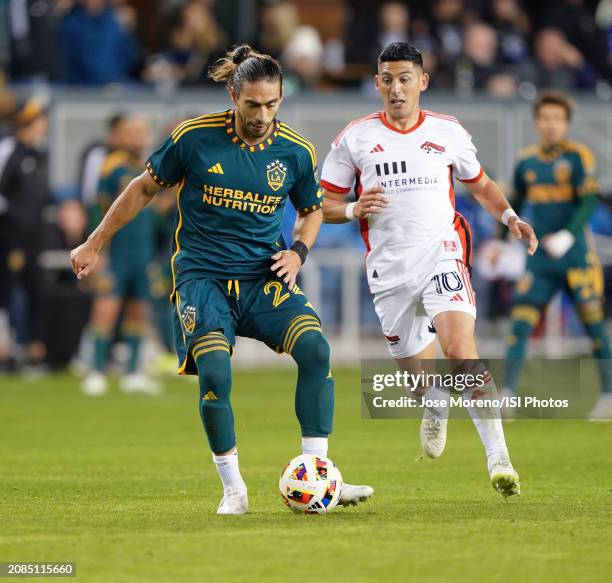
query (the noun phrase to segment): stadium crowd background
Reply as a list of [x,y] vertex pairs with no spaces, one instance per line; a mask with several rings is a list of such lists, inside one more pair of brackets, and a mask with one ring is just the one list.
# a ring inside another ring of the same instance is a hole
[[[377,53],[390,42],[407,39],[422,51],[432,91],[466,101],[474,96],[511,102],[532,100],[539,88],[554,88],[592,97],[606,104],[612,99],[612,0],[564,0],[539,2],[443,0],[425,1],[321,0],[0,0],[0,135],[10,135],[31,94],[47,95],[51,109],[63,90],[94,88],[102,95],[145,91],[165,96],[184,89],[212,90],[207,68],[232,45],[245,42],[278,58],[285,69],[285,96],[319,94],[331,97],[350,93],[372,98]],[[50,364],[64,364],[74,356],[89,312],[91,289],[79,288],[69,270],[57,268],[49,251],[66,251],[86,238],[88,195],[83,182],[59,188],[48,179],[46,192],[32,194],[29,205],[40,205],[44,223],[40,254],[47,252],[37,284],[42,291],[41,328]],[[478,265],[476,276],[480,314],[491,323],[508,315],[513,282],[502,278],[479,282]],[[477,249],[500,235],[497,225],[466,194],[458,190],[457,208],[470,219]],[[163,276],[169,253],[170,229],[159,233],[158,284],[153,293],[158,300],[157,335],[168,349],[166,287]],[[333,329],[341,311],[340,280],[331,268],[325,268],[322,320]],[[27,345],[32,313],[24,290],[17,286],[11,296],[11,317],[20,345]],[[317,249],[361,248],[356,224],[347,224],[344,229],[323,227]],[[612,236],[612,214],[606,193],[590,225],[601,236]],[[374,331],[379,328],[369,300],[363,293],[362,325]],[[113,142],[113,120],[109,119],[108,132],[86,148]],[[567,307],[567,326],[579,332],[579,325]],[[612,285],[612,269],[606,268],[608,307]],[[288,211],[285,232],[289,237],[294,215]],[[44,165],[45,136],[37,144]],[[0,203],[0,220],[6,210]],[[308,136],[308,127],[298,128]]]
[[99,86],[111,83],[190,86],[210,85],[206,69],[232,44],[247,42],[281,60],[290,82],[294,87],[329,91],[359,87],[369,80],[382,46],[394,41],[409,41],[423,52],[426,68],[432,75],[432,88],[458,92],[483,91],[493,96],[508,97],[528,90],[528,85],[566,89],[604,89],[612,80],[612,6],[609,0],[568,0],[533,2],[514,0],[419,0],[405,1],[355,0],[37,0],[3,0],[0,4],[0,62],[10,83],[28,83],[36,80],[71,86]]

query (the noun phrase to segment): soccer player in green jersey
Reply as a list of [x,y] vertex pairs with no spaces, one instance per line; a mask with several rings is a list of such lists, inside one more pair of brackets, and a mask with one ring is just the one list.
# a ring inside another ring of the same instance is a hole
[[[508,342],[505,381],[505,395],[510,396],[515,394],[525,355],[528,340],[544,309],[557,292],[564,289],[570,294],[587,333],[593,341],[593,354],[598,363],[603,393],[589,416],[593,419],[612,419],[612,377],[610,363],[610,344],[606,330],[602,303],[603,289],[603,273],[597,257],[589,242],[587,222],[596,207],[599,188],[595,175],[595,157],[586,145],[568,139],[569,125],[573,109],[571,99],[562,93],[549,91],[541,94],[534,105],[534,123],[540,142],[522,150],[514,172],[515,209],[518,213],[525,202],[531,204],[534,230],[543,243],[533,256],[528,257],[526,273],[516,286],[512,316],[512,331]],[[506,410],[506,414],[512,416],[512,410]]]
[[[200,387],[199,410],[224,491],[217,514],[243,514],[248,510],[247,488],[239,472],[233,412],[230,404],[231,374],[230,359],[236,336],[252,337],[292,356],[298,367],[295,409],[301,428],[303,453],[327,457],[327,438],[332,429],[334,389],[329,360],[329,350],[317,314],[295,282],[300,268],[316,239],[322,220],[322,195],[319,187],[315,149],[310,142],[276,118],[282,99],[282,72],[278,62],[243,45],[228,53],[210,72],[213,80],[226,83],[234,108],[185,121],[149,158],[144,172],[130,183],[86,242],[71,253],[73,268],[80,280],[94,268],[101,250],[121,227],[136,217],[160,189],[178,184],[178,208],[172,260],[175,342],[179,360],[179,374],[198,374]],[[303,219],[292,246],[287,250],[281,236],[282,211],[289,197]],[[354,504],[367,498],[374,492],[370,487],[344,484],[339,504]]]
[[[108,381],[105,374],[113,335],[124,301],[125,306],[121,329],[121,335],[129,350],[125,373],[120,380],[120,387],[123,391],[156,394],[161,390],[158,383],[142,374],[140,370],[140,351],[143,336],[149,327],[150,313],[150,281],[148,272],[154,256],[155,222],[155,211],[152,204],[113,239],[93,278],[94,298],[90,321],[90,331],[93,343],[93,354],[91,370],[83,381],[82,389],[85,394],[92,396],[104,395],[108,390]],[[104,161],[98,186],[98,199],[92,210],[92,223],[96,224],[104,212],[131,181],[141,173],[145,156],[151,145],[151,129],[148,120],[135,116],[128,116],[120,124],[122,147],[111,152]]]

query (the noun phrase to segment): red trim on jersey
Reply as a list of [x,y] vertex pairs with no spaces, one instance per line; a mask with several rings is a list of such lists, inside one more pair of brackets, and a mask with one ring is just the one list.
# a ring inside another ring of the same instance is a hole
[[[359,219],[360,228],[360,232],[366,248],[366,259],[371,250],[369,239],[369,227],[367,218]],[[360,179],[361,171],[358,169],[356,169],[356,175],[355,190],[356,200],[359,200],[363,190],[363,186]],[[367,264],[366,266],[366,272],[367,270]]]
[[455,197],[453,181],[452,166],[453,165],[448,165],[449,171],[449,199],[454,210],[455,208]]
[[324,188],[330,191],[335,193],[346,194],[346,193],[350,192],[351,188],[340,187],[333,184],[324,180],[320,180],[320,185]]
[[420,111],[418,119],[416,124],[406,130],[401,130],[391,125],[387,119],[385,112],[381,112],[380,118],[383,124],[389,129],[400,134],[405,135],[417,129],[424,121],[426,117],[426,113],[424,111]]
[[484,174],[484,170],[481,166],[479,173],[474,177],[469,179],[457,179],[464,183],[473,183],[477,182],[481,179]]
[[334,145],[338,145],[341,139],[348,130],[354,126],[369,120],[375,119],[380,117],[381,113],[380,111],[369,114],[369,115],[356,119],[348,123],[345,127],[336,137],[333,141]]
[[426,115],[444,120],[449,121],[460,124],[461,125],[457,118],[454,116],[447,115],[434,112],[427,110]]
[[458,260],[456,260],[457,267],[461,278],[463,282],[464,288],[468,297],[468,302],[475,306],[476,306],[476,298],[474,290],[471,281],[471,277],[469,273],[466,268],[465,264]]
[[472,237],[470,227],[464,217],[460,213],[456,212],[453,224],[454,228],[458,235],[463,249],[463,263],[469,268],[471,268],[472,252],[472,243],[471,245]]

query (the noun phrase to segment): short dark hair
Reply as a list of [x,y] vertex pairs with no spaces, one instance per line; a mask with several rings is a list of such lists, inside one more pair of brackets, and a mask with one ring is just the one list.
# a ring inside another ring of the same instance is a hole
[[421,52],[414,46],[406,42],[394,42],[385,47],[378,57],[378,63],[400,61],[406,61],[411,62],[423,68],[423,58]]
[[233,89],[238,96],[244,82],[254,82],[264,79],[270,81],[279,80],[282,94],[282,84],[283,80],[282,69],[278,61],[268,55],[256,52],[248,44],[237,46],[216,62],[209,72],[209,76],[216,82],[225,82],[227,87]]
[[127,114],[123,112],[113,114],[108,120],[107,123],[107,130],[111,131],[115,129],[121,123],[127,118]]
[[566,94],[560,91],[552,90],[546,90],[539,94],[533,106],[533,112],[534,118],[537,118],[540,110],[542,106],[551,104],[560,106],[565,108],[567,120],[570,121],[575,107],[573,100]]

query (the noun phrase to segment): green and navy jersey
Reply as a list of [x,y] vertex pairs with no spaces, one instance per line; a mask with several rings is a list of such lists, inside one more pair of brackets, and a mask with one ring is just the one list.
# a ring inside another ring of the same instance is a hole
[[[514,188],[516,196],[513,206],[518,213],[524,203],[529,204],[532,224],[538,238],[563,229],[570,230],[575,238],[575,244],[563,259],[571,263],[574,258],[582,262],[587,252],[584,226],[595,206],[599,189],[595,173],[595,157],[587,146],[577,142],[567,140],[555,147],[545,150],[539,145],[533,145],[521,150],[519,160],[514,171]],[[541,245],[533,257],[551,261]]]
[[149,158],[146,167],[153,179],[161,186],[167,187],[178,183],[178,206],[172,258],[174,289],[182,282],[196,278],[239,279],[254,279],[270,274],[271,256],[286,247],[281,235],[281,226],[284,207],[288,197],[302,215],[322,207],[322,192],[319,186],[315,148],[309,141],[280,121],[275,121],[275,130],[267,140],[255,146],[246,144],[235,133],[232,109],[188,120],[177,127],[172,134]]
[[[133,263],[148,263],[152,260],[155,250],[155,215],[153,209],[145,208],[131,222],[127,224],[115,234],[110,243],[109,250],[111,261],[119,261]],[[115,151],[108,155],[103,164],[98,186],[99,200],[99,206],[104,214],[112,203],[123,191],[131,181],[142,173],[141,161],[135,160],[127,153],[122,151]]]

